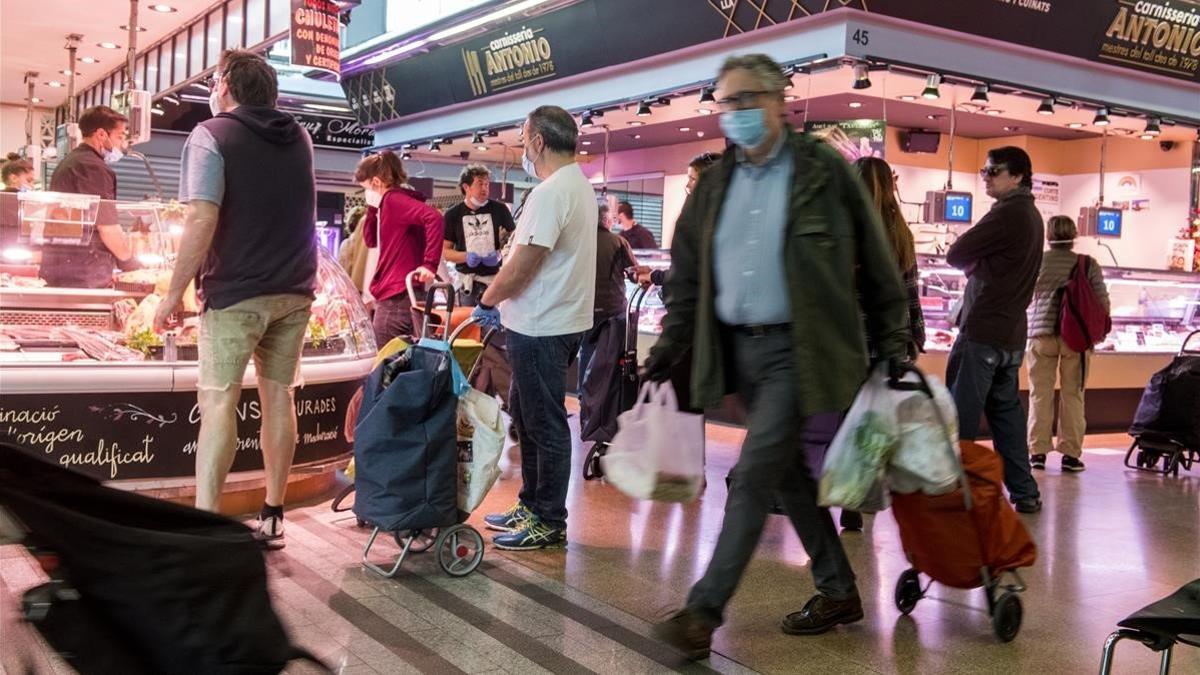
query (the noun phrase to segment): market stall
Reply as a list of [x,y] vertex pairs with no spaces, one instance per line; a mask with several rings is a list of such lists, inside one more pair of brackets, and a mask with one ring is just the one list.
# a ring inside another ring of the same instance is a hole
[[[91,196],[22,193],[17,223],[6,222],[5,263],[0,272],[0,431],[43,458],[127,488],[185,500],[193,493],[194,456],[200,417],[196,402],[198,308],[191,290],[177,312],[182,328],[176,333],[157,335],[149,325],[168,284],[184,211],[177,204],[102,202]],[[313,308],[302,359],[303,386],[295,392],[298,427],[295,479],[328,477],[352,450],[345,436],[345,409],[371,366],[376,350],[367,314],[355,289],[335,261],[322,250]],[[47,287],[41,257],[50,246],[80,246],[92,237],[98,213],[115,213],[143,268],[115,273],[108,288]],[[244,391],[238,409],[238,452],[229,484],[234,491],[261,487],[262,456],[259,447],[260,408],[253,363],[243,379]],[[292,489],[289,498],[303,498],[304,489]]]

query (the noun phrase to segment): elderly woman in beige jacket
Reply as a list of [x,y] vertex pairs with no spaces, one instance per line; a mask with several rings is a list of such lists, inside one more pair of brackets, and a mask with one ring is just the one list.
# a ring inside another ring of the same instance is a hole
[[1029,324],[1028,368],[1030,391],[1028,436],[1032,469],[1045,469],[1047,456],[1052,449],[1056,374],[1061,388],[1057,450],[1063,454],[1061,467],[1064,472],[1082,472],[1086,467],[1080,459],[1086,427],[1084,401],[1085,381],[1092,350],[1083,353],[1075,352],[1065,345],[1059,334],[1059,316],[1062,292],[1076,265],[1085,259],[1088,263],[1088,278],[1096,298],[1109,310],[1109,299],[1099,263],[1091,257],[1074,253],[1072,249],[1077,233],[1075,222],[1067,216],[1054,216],[1048,222],[1046,233],[1050,248],[1044,255],[1028,316]]

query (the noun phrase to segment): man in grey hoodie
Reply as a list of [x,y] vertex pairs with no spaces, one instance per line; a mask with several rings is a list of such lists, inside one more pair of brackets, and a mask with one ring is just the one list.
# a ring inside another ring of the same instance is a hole
[[202,417],[197,452],[197,508],[217,511],[223,484],[235,458],[237,442],[236,408],[247,363],[254,356],[262,406],[261,443],[267,485],[257,536],[267,549],[283,547],[283,504],[297,437],[293,390],[299,379],[299,360],[314,295],[317,261],[315,233],[315,188],[311,139],[290,115],[275,108],[278,91],[276,73],[257,53],[230,49],[221,56],[211,87],[210,104],[214,117],[195,127],[183,150],[180,201],[188,204],[187,218],[170,287],[156,314],[155,329],[162,330],[193,279],[203,308],[200,327],[198,400]]

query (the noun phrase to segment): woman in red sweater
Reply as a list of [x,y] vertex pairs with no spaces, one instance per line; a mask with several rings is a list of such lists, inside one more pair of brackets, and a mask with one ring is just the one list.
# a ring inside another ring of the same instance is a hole
[[363,225],[363,238],[368,248],[380,248],[379,261],[369,288],[375,300],[374,329],[377,346],[381,348],[394,337],[410,338],[414,335],[410,300],[407,294],[405,281],[408,274],[416,270],[419,284],[424,284],[434,279],[441,259],[444,223],[439,212],[425,202],[426,196],[407,185],[407,177],[400,159],[390,150],[364,158],[358,165],[354,179],[364,188],[368,209]]

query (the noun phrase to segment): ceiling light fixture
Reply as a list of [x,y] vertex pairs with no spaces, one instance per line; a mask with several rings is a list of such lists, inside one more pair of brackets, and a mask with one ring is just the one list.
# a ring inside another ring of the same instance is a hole
[[1085,125],[1081,122],[1070,122],[1065,126],[1072,129],[1078,129],[1083,127]]
[[47,86],[53,88],[59,88],[64,86],[62,82],[53,80],[46,83]]
[[[72,71],[68,69],[64,69],[59,71],[61,75],[70,76],[72,73]],[[80,74],[77,70],[74,74],[76,75],[80,75]]]
[[637,116],[641,117],[650,116],[652,113],[649,103],[643,101],[640,105],[636,114]]
[[581,141],[581,145],[588,146],[592,145],[592,141],[584,140],[585,141]]
[[989,103],[989,95],[990,87],[986,84],[978,84],[975,88],[970,100],[971,102],[980,103]]
[[699,108],[694,111],[700,115],[705,116],[713,114],[713,110],[706,108]]
[[83,63],[92,64],[99,63],[99,60],[94,57],[86,56],[80,57],[79,61]]
[[859,101],[852,101],[848,103],[849,108],[857,109],[863,107],[863,103]]
[[681,132],[690,132],[691,128],[686,126],[682,126],[677,129]]
[[[118,28],[124,32],[129,32],[129,25],[122,25]],[[138,26],[136,29],[137,32],[145,32],[148,30],[144,27]]]
[[1155,134],[1145,133],[1144,133],[1140,135],[1140,139],[1143,140],[1152,140],[1157,137],[1156,136]]
[[472,144],[479,145],[483,143],[483,131],[475,131],[472,137]]
[[789,95],[784,97],[784,101],[787,102],[793,102],[799,99],[795,96],[793,95]]
[[1144,132],[1145,136],[1155,137],[1159,136],[1161,132],[1160,123],[1160,118],[1155,117],[1148,118]]
[[1005,126],[1004,125],[1003,130],[1007,132],[1014,132],[1020,130],[1020,127],[1016,126]]
[[161,116],[165,114],[165,112],[162,108],[158,107],[153,107],[151,110],[151,114],[157,116]]
[[407,143],[402,146],[402,150],[415,150],[418,148],[418,144],[414,143]]
[[149,6],[149,10],[161,13],[172,13],[178,11],[174,7],[164,4],[153,4]]
[[441,151],[440,143],[437,141],[431,141],[428,147],[429,152],[436,153],[440,153]]
[[633,120],[626,123],[630,126],[643,126],[645,123],[639,120]]
[[1056,114],[1054,106],[1055,104],[1053,97],[1046,97],[1041,102],[1037,110],[1038,114],[1047,116]]
[[870,88],[872,84],[869,78],[869,69],[867,64],[858,64],[854,66],[854,80],[852,88],[856,90],[860,90]]
[[715,103],[714,91],[714,87],[705,87],[702,91],[699,101],[700,104],[709,103]]
[[593,117],[590,112],[585,112],[581,117],[580,128],[589,128],[594,127]]
[[705,132],[703,131],[697,131],[696,133],[697,137],[703,138],[705,136]]
[[1097,111],[1093,120],[1093,126],[1108,126],[1110,123],[1108,107],[1100,107]]
[[633,137],[636,141],[637,140],[641,139],[641,134],[634,134]]
[[120,45],[110,42],[101,42],[96,45],[99,47],[105,49],[113,50],[120,49]]
[[922,93],[923,98],[931,100],[935,100],[940,98],[940,86],[942,79],[940,75],[936,74],[932,74],[927,77],[926,86]]
[[38,103],[42,102],[42,99],[38,97],[33,97],[32,99],[28,99],[33,103]]
[[898,97],[898,98],[903,101],[915,101],[917,97],[912,95],[902,95]]
[[180,100],[173,95],[169,95],[162,97],[161,101],[169,103],[176,106],[180,105]]
[[402,161],[403,160],[410,160],[413,158],[412,157],[411,153],[407,152],[403,152],[401,156]]
[[580,149],[579,154],[585,156],[589,155],[589,151],[585,150],[581,150]]
[[985,115],[992,116],[999,116],[1004,112],[999,109],[989,109],[985,111]]

